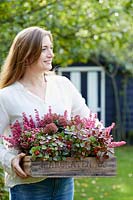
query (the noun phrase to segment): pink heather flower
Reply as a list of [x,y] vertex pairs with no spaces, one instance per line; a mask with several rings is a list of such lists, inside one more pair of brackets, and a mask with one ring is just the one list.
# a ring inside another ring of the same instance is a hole
[[106,127],[105,131],[106,129],[106,135],[110,135],[111,130],[114,128],[115,124],[116,123],[112,123],[111,126],[107,127]]
[[16,122],[12,125],[10,125],[11,130],[12,134],[12,136],[8,137],[3,136],[4,139],[10,143],[9,146],[14,146],[15,147],[19,146],[19,142],[22,129],[21,128],[20,124],[18,120],[16,120]]
[[67,110],[65,110],[64,114],[64,118],[67,119],[68,117]]
[[29,123],[30,128],[35,128],[36,126],[34,121],[33,120],[32,116],[30,114],[29,118],[30,116]]
[[43,132],[46,134],[53,134],[57,132],[58,130],[57,126],[53,123],[49,123],[51,124],[47,124],[45,127]]
[[37,109],[33,109],[35,110],[35,117],[37,122],[41,121],[40,120],[39,113]]
[[67,121],[65,117],[63,116],[59,116],[58,123],[59,127],[60,126],[66,127],[67,125]]
[[109,146],[111,148],[113,148],[125,145],[127,143],[124,141],[121,141],[117,142],[111,142]]
[[54,121],[58,120],[58,119],[60,115],[58,115],[55,113],[53,114],[52,115],[52,120]]
[[49,109],[49,113],[48,113],[43,116],[42,120],[44,123],[43,122],[43,127],[46,125],[51,123],[57,120],[58,120],[59,116],[60,115],[55,114],[57,113],[52,114],[51,109]]
[[70,127],[74,125],[76,129],[81,129],[82,128],[84,124],[82,119],[81,119],[79,115],[75,115],[77,116],[72,117],[70,122],[68,122],[68,124]]
[[[85,128],[87,129],[91,129],[96,128],[97,114],[90,112],[89,117],[87,118],[83,118],[82,120]],[[99,128],[98,126],[97,128]]]
[[44,127],[46,124],[43,118],[41,119],[39,115],[39,113],[37,109],[35,109],[35,118],[37,123],[36,127],[39,128],[40,127]]
[[44,128],[34,128],[29,131],[32,133],[32,136],[36,135],[37,133],[41,131],[42,133],[43,129]]
[[46,124],[44,120],[43,119],[39,119],[41,120],[37,123],[37,127],[40,128],[45,126]]
[[44,125],[49,124],[53,122],[52,116],[46,115],[45,115],[43,119],[44,123]]
[[52,114],[52,110],[50,105],[49,107],[49,112],[50,116]]
[[22,113],[23,119],[23,125],[25,130],[29,130],[30,128],[30,123],[28,117],[27,117],[25,112]]

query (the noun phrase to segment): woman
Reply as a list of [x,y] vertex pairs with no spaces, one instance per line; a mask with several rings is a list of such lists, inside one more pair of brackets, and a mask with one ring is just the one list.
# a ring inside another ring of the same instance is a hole
[[[41,117],[48,112],[49,106],[51,106],[52,111],[62,115],[66,109],[68,113],[68,117],[70,117],[78,114],[82,117],[88,117],[90,110],[86,105],[84,100],[69,80],[63,76],[53,75],[48,75],[48,73],[52,68],[52,60],[54,56],[53,51],[53,45],[52,36],[50,32],[38,27],[30,27],[21,31],[15,38],[12,44],[8,55],[2,70],[0,84],[0,134],[7,136],[11,135],[10,124],[18,120],[21,124],[22,120],[22,113],[25,112],[27,116],[31,115],[34,119],[34,110],[37,109]],[[73,178],[36,178],[28,177],[26,173],[22,169],[20,165],[21,159],[25,156],[24,152],[19,154],[13,149],[8,148],[4,143],[0,145],[0,162],[5,171],[5,178],[6,186],[10,188],[10,200],[17,200],[72,200],[73,198]]]

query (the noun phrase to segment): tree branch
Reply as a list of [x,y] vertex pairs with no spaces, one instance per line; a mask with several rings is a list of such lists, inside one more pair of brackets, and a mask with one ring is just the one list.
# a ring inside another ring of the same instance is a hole
[[[30,15],[35,12],[40,11],[43,9],[47,8],[47,6],[54,5],[54,4],[59,2],[62,0],[55,0],[55,1],[45,4],[47,5],[41,6],[39,8],[39,6],[26,13],[28,15]],[[13,15],[8,18],[3,20],[0,20],[1,25],[2,24],[14,22],[14,17],[15,19],[16,15]],[[21,18],[24,14],[25,13],[22,13],[18,16]]]

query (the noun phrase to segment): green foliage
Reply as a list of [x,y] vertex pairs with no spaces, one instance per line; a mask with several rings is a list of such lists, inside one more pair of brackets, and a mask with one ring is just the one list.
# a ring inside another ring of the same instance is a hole
[[85,63],[92,59],[95,62],[101,53],[110,63],[115,60],[119,63],[132,62],[133,60],[133,50],[132,52],[133,44],[133,27],[132,23],[133,15],[132,8],[133,10],[133,2],[130,0],[120,0],[116,1],[112,0],[108,1],[103,0],[95,1],[92,0],[88,1],[84,0],[80,1],[70,0],[72,1],[67,0],[61,1],[63,0],[21,0],[17,1],[11,0],[5,0],[0,2],[0,22],[1,26],[0,47],[0,63],[4,63],[3,62],[9,49],[9,47],[16,33],[26,27],[35,25],[43,27],[47,29],[51,30],[54,36],[55,52],[56,55],[54,60],[54,64],[64,66],[74,63],[80,62]]

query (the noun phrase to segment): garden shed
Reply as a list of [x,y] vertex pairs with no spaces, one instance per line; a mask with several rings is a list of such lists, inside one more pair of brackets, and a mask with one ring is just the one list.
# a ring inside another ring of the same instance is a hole
[[101,66],[96,66],[88,64],[89,65],[75,65],[64,68],[59,68],[58,70],[58,74],[63,75],[70,79],[80,92],[85,99],[87,104],[93,112],[97,112],[98,116],[99,119],[103,121],[105,126],[109,126],[112,122],[118,123],[118,125],[117,125],[120,129],[118,135],[118,140],[119,138],[126,139],[130,139],[130,143],[132,142],[133,128],[133,100],[132,102],[133,94],[133,78],[129,78],[127,79],[123,74],[120,69],[115,77],[115,88],[114,85],[114,80],[112,81],[111,77],[107,75],[103,67]]

